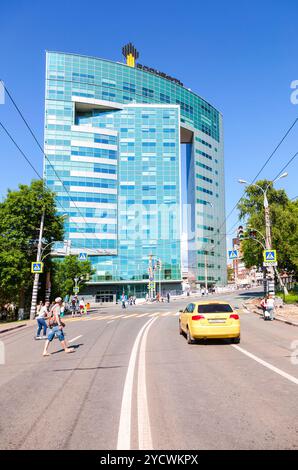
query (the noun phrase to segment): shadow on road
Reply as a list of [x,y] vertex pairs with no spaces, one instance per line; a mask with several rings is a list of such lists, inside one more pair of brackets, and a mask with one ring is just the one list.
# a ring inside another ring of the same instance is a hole
[[[85,345],[82,343],[80,344],[74,345],[70,345],[70,348],[76,349],[75,350],[79,348],[79,347]],[[60,349],[60,350],[52,352],[51,355],[52,355],[64,352],[64,349]]]
[[244,297],[260,297],[264,294],[260,292],[252,293],[254,292],[243,292],[245,293],[240,293],[237,295]]
[[[195,340],[195,341],[191,346],[201,345],[206,346],[216,345],[221,346],[226,346],[232,344],[231,340],[223,338],[224,339],[205,339]],[[184,339],[186,336],[182,335]]]
[[56,369],[52,370],[55,372],[64,371],[82,371],[86,370],[107,369],[122,368],[125,366],[109,366],[105,367],[103,366],[100,366],[96,367],[76,368],[60,369]]

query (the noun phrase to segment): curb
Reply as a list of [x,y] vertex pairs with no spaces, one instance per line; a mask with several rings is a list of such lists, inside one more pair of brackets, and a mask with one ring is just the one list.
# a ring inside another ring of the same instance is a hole
[[0,334],[1,334],[15,330],[20,328],[25,327],[28,325],[26,324],[21,324],[23,325],[19,325],[11,328],[7,328],[2,330],[0,330]]
[[[275,320],[293,326],[298,327],[298,323],[296,323],[280,318],[279,318],[275,316]],[[260,316],[263,314],[258,311],[253,309],[252,311],[246,304],[243,304],[244,306],[249,312],[254,313]]]

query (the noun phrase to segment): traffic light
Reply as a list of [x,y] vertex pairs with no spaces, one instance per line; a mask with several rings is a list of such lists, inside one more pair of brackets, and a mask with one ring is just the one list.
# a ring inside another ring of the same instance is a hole
[[244,238],[243,227],[241,224],[238,228],[237,232],[237,236],[239,239],[243,239]]

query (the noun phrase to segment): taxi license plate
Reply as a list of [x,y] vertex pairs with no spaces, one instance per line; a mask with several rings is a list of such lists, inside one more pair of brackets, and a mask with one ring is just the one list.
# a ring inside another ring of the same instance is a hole
[[209,320],[210,323],[224,323],[227,321],[225,320],[220,320],[214,319],[216,320]]

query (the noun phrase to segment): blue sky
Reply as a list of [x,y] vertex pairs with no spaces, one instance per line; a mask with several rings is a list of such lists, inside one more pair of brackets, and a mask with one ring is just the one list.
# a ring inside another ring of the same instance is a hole
[[[298,4],[296,0],[230,1],[215,0],[211,3],[202,0],[180,2],[173,0],[142,2],[126,2],[115,0],[111,2],[64,0],[39,1],[12,0],[2,2],[0,13],[0,77],[11,92],[41,141],[43,135],[45,50],[56,50],[96,56],[117,61],[122,61],[121,47],[131,40],[140,52],[139,61],[176,77],[220,110],[224,115],[226,202],[227,214],[242,194],[243,188],[237,181],[239,177],[252,180],[287,129],[297,116],[298,106],[291,103],[291,81],[298,80],[297,57],[297,26]],[[0,129],[0,152],[1,164],[0,197],[4,196],[8,187],[15,188],[20,182],[28,183],[35,175]],[[0,120],[5,123],[39,171],[42,172],[42,155],[7,99],[0,107]],[[298,122],[293,131],[261,175],[270,179],[274,177],[291,156],[298,150]],[[289,176],[277,183],[277,187],[284,187],[291,198],[298,196],[297,175],[298,157],[288,168]],[[236,210],[227,221],[227,232],[237,221]]]

